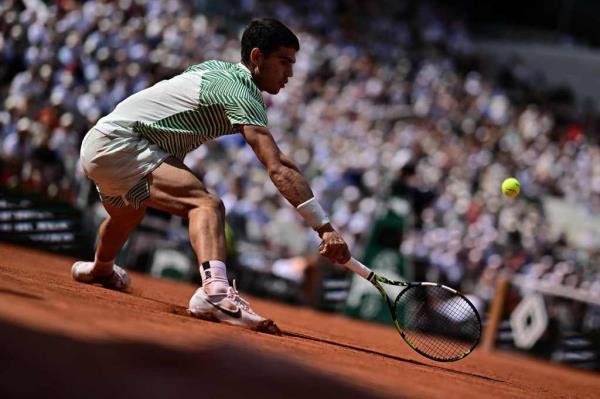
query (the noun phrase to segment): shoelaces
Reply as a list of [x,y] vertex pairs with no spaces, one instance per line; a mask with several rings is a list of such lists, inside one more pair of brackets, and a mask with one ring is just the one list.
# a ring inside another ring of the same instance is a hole
[[237,290],[235,278],[233,281],[233,287],[229,286],[227,294],[227,298],[231,300],[239,306],[246,311],[254,313],[250,307],[249,303],[242,298]]

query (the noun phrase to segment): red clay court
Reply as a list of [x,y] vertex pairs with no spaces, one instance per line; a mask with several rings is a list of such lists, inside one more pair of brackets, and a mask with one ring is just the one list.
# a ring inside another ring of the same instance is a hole
[[185,312],[187,303],[196,286],[133,274],[132,292],[128,294],[73,282],[68,271],[74,259],[0,244],[0,398],[78,397],[91,398],[123,397],[156,398],[185,397],[220,398],[481,398],[597,398],[600,391],[600,379],[597,374],[575,370],[501,352],[488,354],[478,350],[464,360],[454,363],[436,363],[423,358],[409,349],[392,327],[362,322],[339,316],[249,297],[256,311],[274,319],[285,334],[279,337],[191,318]]

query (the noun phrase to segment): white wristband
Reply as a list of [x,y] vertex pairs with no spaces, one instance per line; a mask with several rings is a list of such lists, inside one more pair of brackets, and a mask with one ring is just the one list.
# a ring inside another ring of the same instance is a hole
[[318,229],[324,225],[330,222],[326,214],[315,197],[312,198],[297,206],[297,211],[314,230]]

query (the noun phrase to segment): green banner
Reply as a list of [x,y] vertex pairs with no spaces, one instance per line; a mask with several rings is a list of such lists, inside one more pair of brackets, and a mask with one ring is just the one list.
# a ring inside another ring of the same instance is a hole
[[[377,273],[396,280],[401,280],[404,273],[405,263],[400,251],[400,245],[402,241],[405,224],[405,217],[389,211],[375,220],[362,261]],[[347,300],[345,312],[351,316],[367,320],[373,320],[385,323],[389,323],[391,319],[389,312],[382,297],[372,284],[358,276],[354,276]]]

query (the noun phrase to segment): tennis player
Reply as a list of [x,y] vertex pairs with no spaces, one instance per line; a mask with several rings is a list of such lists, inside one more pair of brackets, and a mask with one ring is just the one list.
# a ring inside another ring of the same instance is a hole
[[350,259],[350,253],[346,243],[334,228],[295,163],[280,151],[267,127],[266,109],[261,91],[276,95],[293,75],[293,68],[299,45],[296,35],[282,23],[273,19],[258,19],[251,22],[244,31],[241,41],[241,63],[231,63],[213,60],[188,68],[185,72],[132,95],[117,105],[113,112],[102,118],[86,135],[82,143],[81,160],[85,174],[94,181],[108,215],[99,228],[99,238],[93,262],[78,261],[71,267],[74,280],[86,283],[100,283],[109,288],[124,291],[131,282],[126,271],[113,263],[117,254],[144,215],[147,206],[189,219],[189,237],[198,260],[202,284],[189,301],[189,311],[195,316],[260,330],[272,322],[255,313],[226,278],[225,211],[222,201],[207,190],[205,186],[183,163],[185,155],[208,141],[227,134],[242,134],[268,172],[271,179],[279,191],[318,234],[322,240],[319,252],[333,262],[343,263]]

